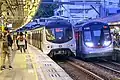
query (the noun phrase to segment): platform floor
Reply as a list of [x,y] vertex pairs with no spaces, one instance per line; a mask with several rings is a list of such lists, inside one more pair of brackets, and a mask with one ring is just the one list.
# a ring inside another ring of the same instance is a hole
[[[14,44],[13,58],[13,62],[12,64],[13,68],[12,70],[6,69],[2,71],[0,71],[0,80],[72,80],[72,78],[60,67],[51,59],[46,55],[41,52],[41,51],[34,47],[30,45],[28,45],[28,50],[27,48],[26,53],[22,53],[18,50],[16,50],[16,46]],[[1,63],[1,58],[0,60],[0,65]],[[7,62],[6,60],[6,64],[7,66]]]

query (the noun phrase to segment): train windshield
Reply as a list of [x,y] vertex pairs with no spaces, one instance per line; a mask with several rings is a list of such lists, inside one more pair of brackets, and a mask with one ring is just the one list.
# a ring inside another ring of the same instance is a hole
[[105,30],[103,31],[104,35],[104,40],[106,41],[110,41],[111,39],[109,30]]
[[85,42],[89,42],[93,40],[92,39],[91,32],[90,31],[86,31],[85,30],[84,35]]
[[73,35],[72,34],[72,28],[68,27],[62,27],[58,28],[46,28],[46,37],[48,41],[56,43],[61,43],[66,42],[72,39]]
[[[99,25],[99,28],[93,28],[96,26],[92,26],[92,28],[90,27],[89,29],[85,30],[86,28],[84,30],[84,39],[85,43],[92,45],[91,47],[99,46],[108,46],[106,45],[111,43],[111,39],[110,32],[109,28],[102,28],[104,27],[103,24],[101,28]],[[95,46],[93,46],[93,45],[94,45]]]

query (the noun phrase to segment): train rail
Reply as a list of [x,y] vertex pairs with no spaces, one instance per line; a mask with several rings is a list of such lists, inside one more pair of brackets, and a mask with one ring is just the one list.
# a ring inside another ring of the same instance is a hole
[[86,74],[94,80],[103,80],[105,79],[101,77],[92,72],[88,70],[83,67],[80,66],[80,65],[73,63],[75,62],[67,61],[67,63],[73,66]]
[[112,62],[110,63],[112,63],[120,67],[120,63]]
[[109,61],[104,61],[106,62],[98,63],[94,63],[94,64],[99,66],[99,67],[103,68],[107,71],[108,71],[117,76],[120,77],[120,64],[115,62]]
[[[78,64],[78,65],[83,67],[91,72],[92,72],[97,75],[104,79],[105,80],[115,80],[113,79],[117,80],[115,79],[120,79],[120,78],[119,74],[112,71],[109,71],[104,68],[102,68],[94,63],[95,62],[88,62],[77,59],[71,58],[69,59],[73,61],[71,62]],[[119,67],[118,66],[118,68],[119,68]]]

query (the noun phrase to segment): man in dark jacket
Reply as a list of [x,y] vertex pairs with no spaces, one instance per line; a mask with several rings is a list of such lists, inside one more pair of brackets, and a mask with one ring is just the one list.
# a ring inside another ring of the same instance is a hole
[[1,70],[3,70],[7,67],[5,67],[5,63],[6,55],[8,58],[9,69],[12,69],[11,63],[12,61],[12,48],[11,47],[13,42],[8,29],[9,28],[5,27],[2,38],[2,54],[1,59],[2,63]]
[[12,48],[13,41],[9,31],[8,32],[7,38],[8,40],[8,46],[10,46]]

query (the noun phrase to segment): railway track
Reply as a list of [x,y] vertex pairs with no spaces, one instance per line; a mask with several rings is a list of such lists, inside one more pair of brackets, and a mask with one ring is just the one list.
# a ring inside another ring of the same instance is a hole
[[109,71],[119,77],[120,77],[120,64],[115,62],[109,61],[104,61],[106,62],[98,63],[94,63],[94,64],[99,66],[100,67],[105,69],[105,70]]
[[[98,67],[99,66],[93,63],[95,62],[88,62],[77,59],[72,58],[69,60],[73,60],[72,61],[80,66],[81,66],[90,71],[94,73],[99,76],[105,80],[114,80],[118,79],[116,80],[120,79],[120,76],[119,75],[115,75],[118,73],[115,74],[113,71],[109,71],[104,68],[105,69]],[[119,68],[119,67],[118,66],[118,68]]]
[[105,79],[92,72],[88,70],[83,67],[79,66],[80,65],[73,63],[75,62],[67,61],[67,63],[73,66],[81,71],[85,73],[85,75],[88,75],[86,76],[91,77],[87,79],[96,80],[103,80]]
[[[105,61],[101,61],[105,63],[104,64],[100,62],[88,62],[81,60],[73,58],[69,58],[69,59],[62,63],[65,63],[61,66],[61,63],[60,65],[63,69],[64,67],[64,69],[73,79],[74,80],[120,80],[120,64],[115,62]],[[88,77],[85,79],[83,78]],[[104,66],[101,66],[102,65]],[[80,77],[77,77],[78,76]]]

